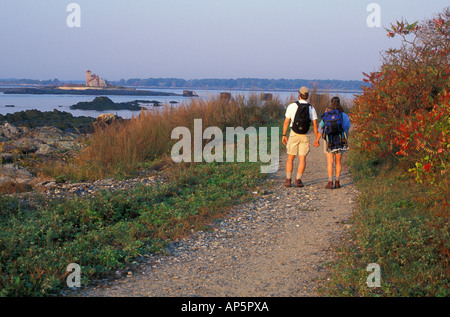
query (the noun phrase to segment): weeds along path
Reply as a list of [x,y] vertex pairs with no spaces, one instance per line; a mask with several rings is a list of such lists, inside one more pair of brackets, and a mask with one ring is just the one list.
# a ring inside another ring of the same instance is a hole
[[286,152],[281,150],[280,170],[268,178],[267,193],[258,193],[255,201],[236,206],[230,214],[222,221],[212,224],[209,230],[194,233],[188,237],[173,243],[169,246],[167,255],[146,256],[133,268],[113,281],[102,281],[96,285],[78,290],[75,296],[130,297],[138,296],[161,297],[202,296],[237,297],[253,296],[260,297],[297,297],[320,296],[319,290],[326,282],[326,264],[335,256],[333,246],[345,233],[350,226],[347,222],[353,210],[356,192],[348,171],[345,165],[341,177],[342,188],[335,190],[328,190],[324,188],[328,179],[326,171],[326,159],[322,146],[315,148],[311,145],[311,151],[308,156],[306,171],[303,177],[304,188],[284,188]]

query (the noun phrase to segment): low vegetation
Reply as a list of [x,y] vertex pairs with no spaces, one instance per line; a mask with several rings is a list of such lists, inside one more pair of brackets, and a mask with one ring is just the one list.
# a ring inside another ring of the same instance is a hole
[[47,296],[57,294],[62,287],[66,287],[67,266],[71,263],[78,263],[82,269],[82,285],[86,285],[93,279],[103,277],[127,266],[138,257],[149,252],[161,252],[165,242],[182,236],[192,230],[200,229],[227,211],[227,207],[248,199],[250,190],[259,185],[262,178],[257,163],[212,163],[193,166],[174,166],[167,175],[170,181],[159,187],[137,187],[132,190],[116,192],[103,191],[88,198],[69,198],[63,201],[41,199],[36,205],[26,205],[17,198],[2,196],[0,200],[0,262],[0,296]]

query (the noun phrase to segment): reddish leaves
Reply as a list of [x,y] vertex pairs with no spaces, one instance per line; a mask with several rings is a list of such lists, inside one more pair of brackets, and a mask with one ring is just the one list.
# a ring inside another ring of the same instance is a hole
[[[356,150],[373,158],[393,157],[402,159],[406,164],[430,175],[427,180],[433,184],[437,178],[446,176],[449,167],[450,131],[450,68],[449,64],[450,48],[450,8],[435,18],[420,24],[416,23],[399,22],[388,31],[388,36],[393,37],[398,35],[404,38],[402,49],[385,51],[383,63],[379,71],[364,75],[364,81],[371,85],[364,88],[364,94],[356,98],[351,118],[357,127],[355,131]],[[406,39],[406,35],[416,37],[412,40]]]

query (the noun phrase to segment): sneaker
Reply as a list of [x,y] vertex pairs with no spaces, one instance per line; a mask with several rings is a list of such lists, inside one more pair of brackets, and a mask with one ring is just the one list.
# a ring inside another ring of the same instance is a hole
[[335,183],[335,187],[336,189],[341,188],[339,180],[336,180]]
[[334,187],[333,186],[333,182],[331,181],[329,181],[325,187],[327,189],[333,189]]
[[291,187],[291,179],[286,179],[284,186],[287,187]]
[[301,180],[302,179],[297,179],[295,182],[295,187],[304,187],[304,185]]

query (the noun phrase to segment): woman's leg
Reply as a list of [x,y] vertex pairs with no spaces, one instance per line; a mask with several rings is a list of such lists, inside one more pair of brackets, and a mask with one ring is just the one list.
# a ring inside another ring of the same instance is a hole
[[333,181],[332,183],[333,177],[333,170],[334,158],[334,154],[330,153],[326,153],[327,159],[327,165],[328,181],[327,186],[326,184],[325,188],[330,189],[334,188],[333,187]]
[[341,162],[342,160],[342,153],[338,153],[337,155],[336,153],[336,179],[335,188],[340,188],[340,176],[342,168]]

